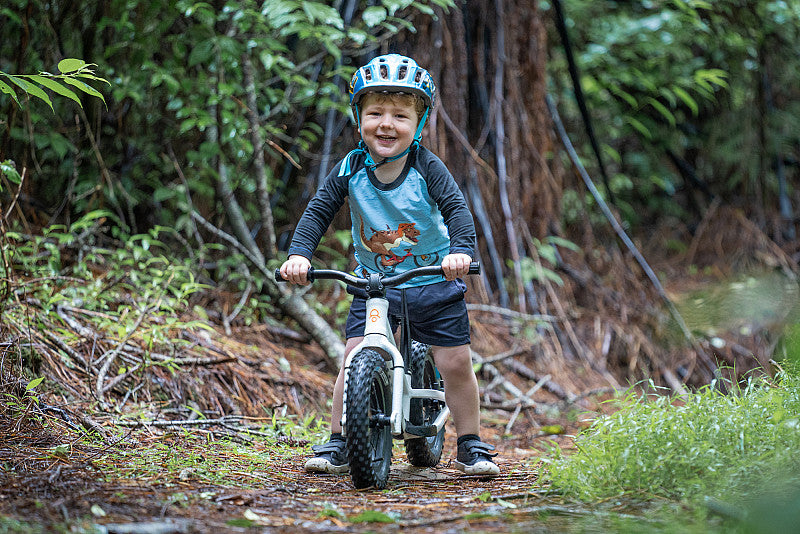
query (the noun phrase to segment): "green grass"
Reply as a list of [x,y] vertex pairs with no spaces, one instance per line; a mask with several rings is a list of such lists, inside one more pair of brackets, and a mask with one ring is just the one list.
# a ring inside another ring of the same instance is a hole
[[[676,399],[661,395],[637,396],[632,390],[624,397],[615,401],[619,409],[611,415],[602,417],[576,438],[577,452],[567,455],[554,451],[546,475],[554,488],[559,490],[565,497],[585,501],[617,499],[627,502],[679,502],[693,510],[712,512],[751,526],[760,522],[759,509],[766,495],[780,495],[781,499],[773,500],[776,507],[784,500],[790,517],[797,517],[800,500],[800,393],[800,374],[791,372],[782,374],[774,380],[753,378],[744,386],[727,395],[710,386]],[[765,514],[777,520],[779,515],[774,510]]]

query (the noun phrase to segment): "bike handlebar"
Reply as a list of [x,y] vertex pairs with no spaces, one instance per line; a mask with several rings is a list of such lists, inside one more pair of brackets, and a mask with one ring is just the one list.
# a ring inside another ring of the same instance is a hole
[[[335,270],[316,269],[310,267],[307,276],[309,283],[319,279],[329,279],[338,280],[359,288],[366,288],[370,282],[369,278],[358,277],[346,272]],[[381,284],[387,288],[395,287],[413,278],[430,275],[444,275],[441,265],[435,266],[427,266],[415,268],[396,275],[391,276],[379,275]],[[469,267],[468,274],[480,274],[480,262],[472,262]],[[276,282],[287,282],[280,273],[280,269],[276,269],[275,274],[275,278]]]

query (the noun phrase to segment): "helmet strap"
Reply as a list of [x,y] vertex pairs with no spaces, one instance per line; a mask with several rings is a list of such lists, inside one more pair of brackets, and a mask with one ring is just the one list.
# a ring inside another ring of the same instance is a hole
[[383,165],[400,159],[409,153],[412,149],[416,149],[419,145],[419,141],[415,139],[408,148],[399,154],[382,160],[379,162],[375,162],[363,141],[359,141],[358,149],[365,154],[365,164],[370,171],[374,172],[379,167]]

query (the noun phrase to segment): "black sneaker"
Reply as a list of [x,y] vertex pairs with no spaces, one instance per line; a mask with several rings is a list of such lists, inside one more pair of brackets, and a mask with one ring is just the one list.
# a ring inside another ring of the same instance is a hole
[[349,470],[349,465],[346,454],[346,440],[333,438],[328,442],[321,445],[312,446],[312,449],[316,455],[308,460],[304,467],[306,472],[337,474],[347,473]]
[[455,463],[456,468],[468,475],[475,475],[487,477],[493,477],[499,475],[499,467],[495,464],[491,458],[497,456],[497,453],[492,453],[495,447],[476,439],[467,439],[458,444],[458,448],[457,459]]

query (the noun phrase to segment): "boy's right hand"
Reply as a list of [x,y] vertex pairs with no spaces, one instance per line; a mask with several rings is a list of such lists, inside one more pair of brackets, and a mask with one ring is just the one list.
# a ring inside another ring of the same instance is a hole
[[300,255],[291,255],[285,263],[280,267],[280,271],[283,278],[290,283],[302,285],[307,285],[308,283],[307,274],[311,264],[308,258]]

